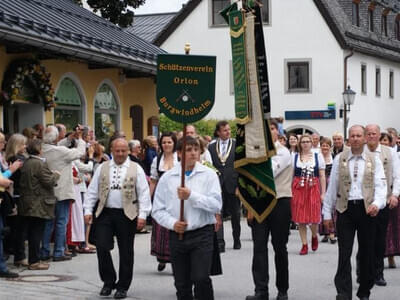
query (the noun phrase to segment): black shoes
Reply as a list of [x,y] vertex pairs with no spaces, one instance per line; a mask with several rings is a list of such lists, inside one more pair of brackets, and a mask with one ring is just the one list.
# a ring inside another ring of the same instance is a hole
[[276,298],[276,300],[288,300],[288,297],[287,292],[278,292],[278,294]]
[[375,280],[375,285],[380,286],[386,286],[387,284],[387,283],[383,277],[384,276],[380,277],[376,279]]
[[349,298],[347,296],[342,294],[339,294],[336,296],[336,300],[349,300]]
[[160,273],[161,272],[166,268],[166,263],[161,263],[161,261],[158,265],[157,269]]
[[10,272],[11,271],[7,271],[3,272],[0,272],[0,278],[15,278],[19,277],[18,273]]
[[233,249],[237,250],[241,249],[241,244],[240,240],[236,241],[235,240],[233,247]]
[[219,246],[219,253],[224,253],[225,251],[225,246]]
[[369,300],[369,297],[367,296],[363,297],[361,297],[360,300]]
[[53,261],[56,262],[67,261],[72,259],[72,257],[71,256],[63,255],[65,256],[53,257]]
[[103,286],[103,287],[100,292],[100,296],[107,296],[111,295],[113,288],[107,286]]
[[125,290],[117,290],[114,295],[114,299],[123,299],[127,297],[127,291]]

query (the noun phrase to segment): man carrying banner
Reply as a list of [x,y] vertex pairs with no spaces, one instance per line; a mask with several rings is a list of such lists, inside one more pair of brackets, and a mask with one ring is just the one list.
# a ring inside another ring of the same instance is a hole
[[272,165],[276,191],[277,204],[268,217],[260,223],[250,216],[248,218],[249,225],[251,225],[253,242],[253,257],[252,268],[253,278],[255,285],[255,295],[246,297],[246,300],[261,300],[268,299],[269,264],[268,263],[268,243],[269,235],[271,232],[271,240],[275,254],[276,284],[278,291],[277,300],[283,300],[288,299],[287,291],[289,286],[288,265],[288,256],[287,247],[291,215],[290,205],[291,191],[291,184],[293,176],[293,170],[291,162],[291,156],[287,148],[281,145],[278,140],[278,123],[274,120],[270,120],[270,127],[271,133],[278,154],[272,157]]
[[[211,168],[204,166],[198,162],[200,155],[200,146],[198,140],[189,136],[185,139],[187,147],[183,148],[183,139],[179,140],[177,146],[178,154],[180,158],[185,150],[185,187],[181,187],[181,164],[177,165],[162,176],[158,183],[154,198],[152,216],[162,226],[170,229],[170,241],[171,261],[178,300],[186,300],[193,299],[193,285],[196,285],[196,300],[214,300],[212,284],[210,277],[213,256],[214,242],[214,225],[216,221],[215,214],[219,213],[222,206],[221,191],[217,175]],[[184,221],[179,221],[180,211],[180,199],[184,199]],[[183,239],[179,238],[183,233]]]

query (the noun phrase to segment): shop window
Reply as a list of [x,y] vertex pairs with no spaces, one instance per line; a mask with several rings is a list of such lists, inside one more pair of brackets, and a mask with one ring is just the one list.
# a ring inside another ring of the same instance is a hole
[[119,116],[119,110],[116,98],[112,90],[108,84],[103,84],[98,91],[95,98],[95,129],[96,139],[104,145],[108,145],[109,139],[116,130],[119,130]]
[[74,81],[69,78],[64,78],[60,84],[56,94],[56,106],[54,110],[54,122],[64,124],[68,131],[72,131],[77,124],[82,124],[83,120],[82,99],[77,86]]

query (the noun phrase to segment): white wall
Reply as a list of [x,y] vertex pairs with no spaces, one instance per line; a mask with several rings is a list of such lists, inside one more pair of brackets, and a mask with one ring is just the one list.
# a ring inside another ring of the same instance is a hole
[[[349,60],[349,65],[348,82],[356,93],[355,103],[351,108],[349,126],[356,124],[367,125],[365,124],[375,123],[381,126],[381,130],[390,127],[400,129],[400,120],[399,116],[400,106],[400,64],[356,53]],[[367,94],[361,94],[361,65],[363,62],[367,67]],[[377,65],[381,70],[381,96],[377,98],[375,91],[375,71]],[[391,69],[394,73],[394,98],[389,98],[389,73]]]
[[[343,123],[339,116],[339,109],[342,102],[343,82],[343,61],[348,52],[342,50],[327,25],[316,6],[312,0],[271,0],[271,24],[264,26],[271,92],[272,104],[272,116],[284,116],[284,111],[299,110],[327,110],[327,102],[336,102],[337,120],[309,120],[285,121],[285,128],[303,125],[314,129],[323,135],[330,135],[335,131],[343,131]],[[209,27],[209,0],[203,0],[199,5],[164,43],[161,47],[171,53],[183,53],[184,43],[189,42],[192,46],[191,54],[217,55],[217,63],[216,103],[208,117],[221,118],[234,118],[234,98],[229,93],[229,63],[231,59],[231,47],[228,27]],[[369,120],[377,119],[383,126],[389,126],[382,122],[393,123],[395,110],[391,105],[400,101],[400,68],[396,65],[395,80],[395,100],[388,100],[388,73],[389,63],[380,60],[382,93],[381,99],[373,100],[368,98],[375,95],[374,91],[375,87],[374,78],[375,74],[374,59],[355,54],[349,61],[349,84],[357,93],[356,102],[350,114],[350,124],[359,122],[364,124]],[[303,58],[312,60],[311,69],[312,74],[311,93],[285,93],[284,82],[284,60]],[[367,96],[360,96],[360,80],[361,74],[360,59],[368,63],[368,91]],[[382,111],[372,118],[369,117],[370,111]],[[393,118],[385,118],[393,113]],[[368,106],[364,105],[367,97]]]

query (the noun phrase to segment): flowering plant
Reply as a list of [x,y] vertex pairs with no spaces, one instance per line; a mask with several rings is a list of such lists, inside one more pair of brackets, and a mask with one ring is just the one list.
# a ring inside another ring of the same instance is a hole
[[40,65],[39,61],[33,60],[19,60],[11,63],[11,64],[5,74],[3,84],[3,90],[0,95],[1,99],[3,103],[9,102],[13,103],[13,101],[18,99],[25,100],[35,103],[43,103],[46,111],[55,107],[55,103],[54,90],[50,82],[51,75],[46,70],[44,66]]

